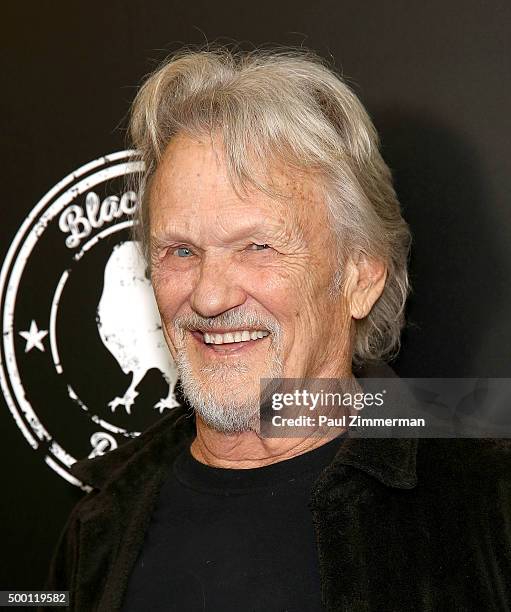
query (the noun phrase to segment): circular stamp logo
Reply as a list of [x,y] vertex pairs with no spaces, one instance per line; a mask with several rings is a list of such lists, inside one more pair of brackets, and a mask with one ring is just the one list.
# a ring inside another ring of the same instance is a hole
[[178,405],[174,392],[177,374],[161,330],[161,322],[144,262],[130,232],[137,203],[136,193],[127,188],[130,176],[143,172],[143,164],[134,151],[122,151],[91,161],[63,179],[45,195],[28,215],[13,240],[0,273],[0,305],[3,329],[0,357],[0,381],[7,404],[17,425],[32,448],[42,453],[45,462],[59,475],[75,485],[86,488],[68,472],[76,459],[104,454],[149,426],[165,412]]

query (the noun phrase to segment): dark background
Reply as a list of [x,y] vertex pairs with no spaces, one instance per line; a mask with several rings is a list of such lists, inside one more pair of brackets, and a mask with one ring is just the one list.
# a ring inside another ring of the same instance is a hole
[[[506,307],[510,304],[511,228],[509,155],[511,94],[510,73],[511,41],[511,4],[507,1],[444,0],[375,2],[357,1],[218,3],[197,1],[181,3],[162,0],[118,0],[107,2],[16,2],[3,8],[1,65],[2,179],[0,262],[25,215],[51,186],[77,167],[101,155],[124,148],[126,115],[138,82],[172,50],[190,43],[242,41],[242,47],[264,44],[304,45],[333,60],[363,101],[381,134],[384,157],[393,171],[400,199],[414,235],[411,278],[414,289],[409,306],[409,326],[404,335],[402,354],[393,366],[401,376],[509,376],[511,330]],[[2,479],[1,484],[1,527],[0,589],[41,589],[56,538],[72,506],[83,493],[56,475],[27,444],[2,401],[0,409]]]

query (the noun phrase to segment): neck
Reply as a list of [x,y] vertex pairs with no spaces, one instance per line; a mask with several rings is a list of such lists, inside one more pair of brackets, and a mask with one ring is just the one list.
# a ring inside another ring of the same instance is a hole
[[[346,428],[331,428],[327,435],[315,435],[313,430],[310,435],[300,438],[263,438],[255,431],[227,434],[212,429],[196,414],[196,436],[191,445],[191,454],[199,462],[215,467],[237,469],[245,469],[261,467],[292,458],[321,446],[341,434]],[[351,371],[345,377],[353,378]],[[322,375],[324,379],[333,375]]]
[[215,467],[238,469],[258,468],[292,458],[321,446],[341,433],[343,429],[337,429],[335,434],[328,437],[311,436],[303,438],[281,438],[263,439],[255,432],[245,432],[234,434],[225,434],[209,429],[198,416],[196,420],[197,430],[197,435],[191,446],[191,454],[199,462]]

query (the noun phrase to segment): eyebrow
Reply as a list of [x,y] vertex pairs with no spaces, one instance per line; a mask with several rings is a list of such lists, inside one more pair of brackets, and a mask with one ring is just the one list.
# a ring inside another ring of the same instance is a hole
[[[171,240],[172,241],[192,244],[193,242],[190,235],[181,231],[175,226],[170,225],[157,232],[151,233],[150,238],[151,242],[160,243]],[[260,222],[256,222],[238,228],[227,236],[227,242],[232,243],[249,236],[268,235],[268,225],[263,224]]]
[[189,236],[174,229],[169,227],[162,230],[158,232],[150,232],[150,241],[157,243],[165,242],[169,240],[180,242],[190,242]]

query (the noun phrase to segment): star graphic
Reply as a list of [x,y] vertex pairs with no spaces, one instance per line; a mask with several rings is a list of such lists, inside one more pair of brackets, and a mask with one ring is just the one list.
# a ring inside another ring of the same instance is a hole
[[48,334],[48,330],[39,330],[36,323],[33,319],[31,322],[30,329],[27,331],[22,331],[18,333],[26,340],[25,353],[29,352],[35,347],[42,352],[46,351],[45,350],[42,341],[44,337]]

